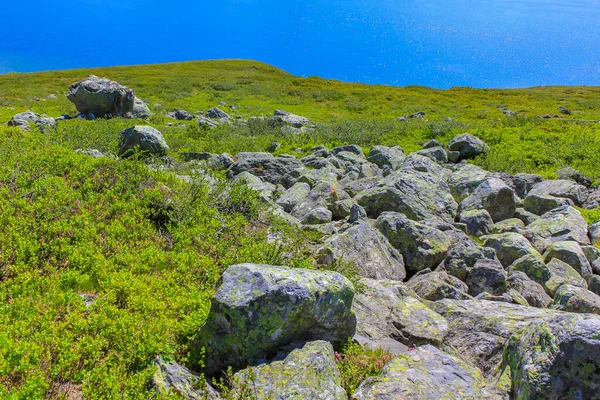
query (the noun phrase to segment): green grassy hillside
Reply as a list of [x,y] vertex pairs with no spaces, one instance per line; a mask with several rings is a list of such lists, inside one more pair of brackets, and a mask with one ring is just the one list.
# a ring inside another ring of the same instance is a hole
[[[268,243],[265,226],[270,223],[258,198],[240,186],[228,193],[220,183],[211,189],[201,178],[188,185],[166,172],[149,170],[141,160],[94,159],[73,151],[81,147],[116,153],[120,130],[140,121],[116,119],[92,121],[62,121],[55,130],[24,133],[17,129],[0,126],[0,398],[141,398],[149,395],[146,389],[154,354],[186,360],[186,342],[202,322],[223,269],[236,262],[256,262],[311,267],[311,258],[303,252],[305,236],[296,234],[298,241],[281,244]],[[410,152],[419,149],[419,142],[433,138],[445,141],[459,133],[470,132],[482,137],[491,147],[491,152],[474,161],[491,170],[511,172],[535,172],[550,177],[563,165],[571,165],[596,179],[600,178],[600,87],[551,87],[513,90],[481,90],[458,88],[445,91],[416,87],[400,88],[346,83],[315,78],[298,78],[271,66],[251,61],[209,61],[173,64],[0,75],[0,122],[7,122],[13,114],[29,109],[52,116],[75,113],[75,107],[64,98],[70,84],[92,73],[131,86],[156,114],[148,122],[163,132],[176,166],[184,175],[191,171],[178,163],[180,151],[236,152],[266,149],[274,140],[282,144],[279,153],[307,153],[311,146],[355,143],[367,148],[373,144],[400,145]],[[206,132],[190,122],[178,123],[163,116],[165,112],[178,107],[193,112],[218,106],[221,101],[240,107],[230,113],[245,118],[282,109],[303,115],[319,123],[315,132],[285,137],[266,123],[256,122],[245,126],[227,125]],[[561,105],[573,111],[562,119],[536,120],[536,115],[555,114]],[[428,113],[423,120],[395,121],[396,117],[422,111]],[[506,107],[524,116],[507,117],[497,108]]]

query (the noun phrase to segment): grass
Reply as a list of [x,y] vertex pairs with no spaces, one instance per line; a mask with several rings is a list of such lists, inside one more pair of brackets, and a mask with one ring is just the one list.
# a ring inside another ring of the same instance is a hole
[[[115,155],[121,130],[135,123],[152,124],[164,133],[178,174],[190,174],[190,167],[181,163],[178,154],[185,151],[230,152],[263,151],[276,141],[282,143],[278,153],[306,154],[313,145],[359,144],[366,150],[374,144],[400,145],[407,151],[419,150],[419,143],[434,138],[445,142],[458,133],[471,132],[487,141],[492,151],[473,162],[494,171],[538,173],[551,178],[561,166],[570,165],[597,180],[600,176],[600,124],[594,123],[600,113],[600,87],[553,87],[507,90],[458,88],[439,90],[417,87],[402,88],[345,83],[312,77],[300,79],[271,66],[251,61],[234,60],[0,75],[0,123],[27,109],[53,116],[75,113],[75,107],[64,98],[70,84],[92,73],[114,79],[132,88],[157,113],[149,121],[111,120],[61,122],[55,130],[24,133],[14,128],[0,127],[0,356],[0,398],[68,398],[72,393],[89,399],[154,397],[146,390],[153,357],[157,354],[185,361],[187,341],[205,319],[210,299],[226,266],[240,262],[259,262],[312,268],[311,255],[304,252],[307,237],[296,231],[286,236],[298,239],[279,245],[267,241],[267,225],[271,225],[258,198],[240,186],[229,192],[218,176],[213,188],[199,178],[189,185],[169,173],[149,170],[141,160],[94,159],[74,152],[76,148],[95,148]],[[247,125],[229,124],[207,132],[190,122],[174,123],[162,114],[177,107],[193,112],[217,106],[221,101],[239,106],[232,114],[245,118],[282,109],[306,116],[318,123],[314,133],[285,136],[268,123],[256,121]],[[375,373],[383,354],[365,353],[351,345],[339,358],[347,389],[351,391],[363,377]],[[560,104],[573,112],[564,119],[540,120],[537,115],[556,114]],[[422,111],[427,113],[424,120],[395,121],[395,117]],[[507,107],[525,116],[506,118],[498,108]],[[584,214],[590,222],[600,219],[597,209]],[[86,305],[82,295],[94,301]]]

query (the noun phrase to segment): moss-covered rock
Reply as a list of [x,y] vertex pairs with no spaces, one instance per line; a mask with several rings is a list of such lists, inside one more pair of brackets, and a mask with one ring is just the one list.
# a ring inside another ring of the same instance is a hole
[[501,234],[486,236],[484,246],[494,249],[499,260],[504,267],[508,267],[518,259],[524,256],[529,255],[539,256],[539,254],[527,239],[521,235],[516,233],[506,233]]
[[547,292],[550,296],[554,297],[557,289],[563,284],[567,284],[587,289],[587,284],[584,278],[574,269],[569,265],[557,259],[553,259],[546,265],[551,275],[550,279],[543,284]]
[[563,311],[578,313],[587,313],[600,314],[600,297],[592,292],[583,288],[567,284],[564,284],[559,287],[554,296],[554,301],[550,304],[551,308]]
[[215,400],[220,399],[219,393],[215,390],[199,375],[185,367],[175,362],[165,362],[161,357],[157,357],[154,362],[156,370],[151,380],[150,384],[152,388],[163,396],[169,397],[172,396],[179,396],[187,400]]
[[572,267],[587,281],[592,274],[591,266],[583,250],[577,242],[571,241],[567,241],[563,242],[554,242],[549,245],[544,254],[545,261],[548,262],[553,259],[557,259],[566,263]]
[[526,299],[528,305],[540,308],[546,308],[552,302],[552,298],[547,294],[543,286],[528,277],[524,272],[516,271],[511,271],[507,281],[509,289],[514,290]]
[[426,300],[435,301],[443,299],[468,300],[473,298],[468,293],[469,288],[466,284],[457,278],[448,274],[444,271],[440,270],[427,273],[424,272],[414,276],[407,282],[408,287],[415,291],[418,296]]
[[460,215],[469,210],[486,210],[490,215],[494,222],[498,222],[513,217],[516,209],[515,195],[513,190],[501,180],[496,178],[488,178],[481,183],[468,197],[461,201],[458,211]]
[[555,209],[541,216],[541,218],[528,225],[526,231],[526,235],[531,238],[532,244],[541,254],[551,242],[571,241],[575,241],[582,245],[590,245],[590,240],[588,237],[588,226],[580,212],[572,207],[567,206]]
[[260,400],[303,400],[307,399],[322,400],[347,400],[347,395],[342,386],[342,377],[335,360],[335,355],[332,345],[324,340],[306,343],[303,347],[292,350],[284,359],[255,367],[250,367],[235,374],[233,380],[235,386],[233,394],[241,395],[244,389],[250,393],[253,399]]
[[465,282],[469,288],[469,295],[476,296],[483,292],[487,292],[493,295],[501,295],[507,291],[507,286],[506,273],[502,266],[497,260],[482,259],[477,261],[468,274]]
[[529,194],[524,200],[524,208],[525,210],[540,216],[554,209],[564,206],[575,206],[572,200],[565,198],[555,197],[550,195],[534,194]]
[[464,224],[465,224],[467,229],[467,233],[472,236],[477,236],[477,237],[491,234],[494,223],[489,213],[485,210],[475,209],[461,212],[459,221]]
[[514,233],[522,233],[525,227],[525,223],[521,219],[517,218],[512,218],[496,223],[492,228],[493,234]]
[[574,204],[581,207],[586,201],[588,194],[586,187],[571,180],[558,179],[556,180],[549,180],[538,183],[532,187],[527,196],[544,196],[548,195],[560,198],[564,198],[572,200]]
[[325,340],[335,343],[343,343],[355,333],[356,319],[351,309],[354,289],[351,283],[339,273],[251,264],[241,264],[229,267],[224,273],[222,284],[213,299],[208,319],[199,331],[191,347],[194,361],[199,363],[204,348],[204,371],[209,377],[230,367],[241,368],[265,358],[279,347],[300,340]]
[[457,202],[460,202],[466,198],[475,191],[479,185],[492,175],[488,172],[472,164],[458,164],[449,177],[447,182],[452,194]]

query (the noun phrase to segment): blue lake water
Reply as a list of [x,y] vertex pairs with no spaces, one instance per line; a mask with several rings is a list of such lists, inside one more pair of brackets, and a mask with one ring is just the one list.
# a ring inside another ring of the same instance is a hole
[[193,0],[7,0],[3,7],[3,21],[0,25],[0,73],[117,65],[223,58],[254,59],[275,65],[293,74],[305,76],[315,75],[349,81],[398,85],[422,85],[441,88],[456,86],[491,87],[525,87],[539,85],[600,85],[600,0],[368,0],[327,1],[323,0],[225,0],[215,1]]

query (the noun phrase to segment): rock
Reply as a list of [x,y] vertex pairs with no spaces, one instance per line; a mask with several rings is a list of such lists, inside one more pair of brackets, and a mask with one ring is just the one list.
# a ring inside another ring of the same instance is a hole
[[441,147],[433,147],[418,151],[417,154],[427,157],[441,164],[445,164],[448,163],[448,158],[445,150]]
[[162,156],[166,155],[169,149],[161,132],[151,126],[137,125],[130,128],[124,129],[121,133],[121,140],[119,146],[119,156],[126,157],[133,155],[135,149],[139,149],[139,151],[156,156]]
[[526,211],[522,208],[516,208],[514,217],[517,218],[523,222],[525,226],[527,226],[539,219],[540,217],[530,212]]
[[241,264],[229,267],[224,273],[221,286],[213,298],[210,312],[207,320],[198,333],[192,347],[192,354],[197,363],[202,348],[204,348],[204,373],[211,376],[229,367],[240,368],[256,363],[278,348],[299,340],[325,340],[337,344],[343,343],[355,334],[356,320],[351,308],[354,291],[352,284],[340,273],[252,264]]
[[522,220],[516,218],[512,218],[497,223],[493,225],[492,230],[494,234],[511,233],[521,233],[524,231],[525,225]]
[[600,318],[586,315],[561,314],[556,317],[530,325],[524,333],[512,336],[505,352],[504,363],[505,367],[510,367],[513,393],[516,399],[547,399],[551,400],[568,399],[591,399],[598,398],[600,377],[600,341],[597,336],[600,329]]
[[559,179],[567,180],[571,180],[575,182],[588,188],[592,186],[592,180],[588,177],[582,174],[578,171],[570,167],[565,167],[557,171],[557,175]]
[[358,204],[364,207],[370,217],[375,218],[385,211],[392,211],[401,212],[411,219],[418,220],[434,217],[439,217],[448,221],[453,221],[456,214],[457,206],[446,184],[437,178],[429,174],[412,171],[401,171],[388,176],[381,181],[379,186],[364,191],[358,194],[355,199]]
[[49,129],[56,128],[56,122],[54,118],[52,118],[42,117],[35,121],[36,125],[43,131],[45,131]]
[[411,289],[421,298],[426,300],[435,301],[446,299],[467,300],[472,298],[468,293],[469,288],[465,283],[443,271],[436,271],[414,276],[407,282],[407,286]]
[[324,207],[317,207],[317,208],[310,210],[301,220],[302,223],[308,225],[312,225],[327,224],[333,220],[333,214],[328,208]]
[[350,196],[354,197],[360,193],[376,187],[380,184],[381,178],[379,177],[367,177],[354,180],[347,182],[341,181],[341,186],[343,190],[347,192]]
[[483,247],[468,237],[464,236],[457,238],[458,235],[453,234],[451,246],[444,261],[443,267],[449,274],[465,282],[465,280],[477,261],[484,259],[497,260],[495,252],[492,248]]
[[482,236],[487,235],[492,233],[493,222],[491,217],[486,210],[469,210],[464,212],[460,216],[460,222],[465,224],[467,229],[467,233],[472,236]]
[[525,299],[530,306],[541,308],[547,308],[552,301],[552,299],[546,292],[543,286],[528,277],[524,272],[516,271],[512,271],[507,280],[508,288],[517,292]]
[[445,182],[451,174],[451,171],[442,166],[438,163],[428,157],[416,153],[412,153],[407,156],[402,162],[401,169],[405,171],[415,171],[420,172],[427,173]]
[[588,231],[590,240],[592,245],[600,244],[600,222],[593,223],[595,224],[590,225]]
[[227,113],[216,107],[212,107],[206,114],[207,117],[212,119],[223,120],[229,120],[232,118]]
[[539,252],[543,252],[549,243],[564,241],[575,241],[583,245],[589,245],[590,241],[587,235],[588,226],[585,220],[577,210],[568,206],[553,210],[545,214],[539,219],[527,226],[525,234],[531,237],[531,241],[534,246]]
[[350,211],[350,214],[348,222],[351,223],[357,222],[361,220],[366,219],[367,217],[366,211],[360,206],[356,204],[352,204]]
[[25,131],[30,131],[30,124],[35,123],[40,117],[39,115],[34,113],[31,111],[24,111],[26,112],[19,113],[15,115],[9,120],[7,124],[8,126],[17,127]]
[[342,262],[351,262],[355,264],[357,273],[363,277],[375,279],[389,279],[401,281],[406,277],[404,262],[401,254],[391,246],[386,238],[366,221],[361,220],[346,230],[329,238],[319,250],[317,258],[320,263],[327,265]]
[[[91,75],[86,78],[71,85],[67,99],[73,103],[79,112],[87,115],[92,114],[97,117],[126,117],[128,113],[131,118],[136,103],[136,99],[134,91],[118,83],[105,78],[101,78]],[[138,100],[137,105],[138,109],[134,114],[138,115],[141,104]]]
[[[355,204],[353,199],[347,199],[334,202],[329,209],[332,211],[332,217],[334,221],[339,221],[350,217],[351,211],[352,208]],[[351,222],[356,222],[350,218],[348,222],[353,223]]]
[[403,151],[399,146],[393,147],[392,148],[384,146],[375,146],[370,149],[368,161],[373,163],[382,168],[387,166],[394,170],[398,169],[402,162],[406,156]]
[[[306,399],[323,400],[347,400],[347,395],[342,386],[342,377],[336,363],[335,354],[331,344],[324,341],[307,342],[303,347],[294,349],[282,360],[275,361],[255,367],[250,367],[235,374],[233,379],[234,385],[239,387],[244,386],[251,388],[252,398],[259,399],[286,400],[302,400]],[[234,388],[234,395],[241,396],[236,398],[242,398],[242,390]]]
[[415,273],[424,269],[437,267],[444,259],[451,245],[450,238],[443,232],[420,223],[408,219],[405,215],[391,212],[385,212],[377,219],[377,227],[389,241],[392,246],[402,254],[407,268],[411,273]]
[[335,148],[331,150],[331,154],[338,155],[339,153],[346,152],[352,153],[359,156],[359,157],[364,158],[364,154],[361,147],[357,145],[353,144],[349,145],[341,146]]
[[398,354],[406,351],[407,346],[428,343],[440,344],[448,328],[444,319],[421,303],[413,292],[403,284],[397,281],[364,279],[360,281],[363,289],[357,293],[354,300],[353,309],[357,318],[357,330],[354,339],[361,344],[374,348],[382,347]]
[[529,191],[528,196],[537,195],[541,196],[548,195],[561,198],[567,198],[572,200],[576,206],[583,206],[587,198],[588,194],[586,187],[578,184],[575,181],[559,179],[560,180],[549,180],[541,182],[533,186],[533,188]]
[[154,360],[154,365],[157,369],[151,380],[151,386],[162,396],[179,396],[184,399],[197,400],[216,400],[221,398],[216,390],[211,387],[202,377],[185,367],[175,362],[166,362],[159,356]]
[[593,275],[590,277],[588,290],[595,294],[600,296],[600,276],[598,275]]
[[569,206],[573,207],[574,205],[573,200],[566,198],[562,198],[546,195],[530,194],[525,198],[524,202],[524,206],[525,210],[533,213],[537,215],[542,215],[554,209],[565,206]]
[[457,163],[460,161],[461,153],[458,151],[447,151],[447,153],[448,161],[451,163]]
[[585,254],[578,243],[573,241],[567,241],[563,242],[554,242],[549,245],[544,254],[545,263],[553,259],[557,259],[566,263],[572,267],[587,281],[592,274],[591,266]]
[[422,145],[422,148],[425,149],[429,149],[437,147],[443,147],[443,145],[441,143],[434,139],[432,139]]
[[507,291],[507,284],[506,273],[500,263],[496,260],[482,259],[477,261],[473,267],[469,272],[465,282],[469,288],[469,295],[476,296],[484,292],[494,295],[501,295]]
[[528,193],[534,185],[543,181],[544,179],[539,175],[523,173],[518,173],[513,178],[513,184],[515,188],[515,191],[518,196],[522,198],[526,197]]
[[227,169],[227,176],[230,178],[237,175],[242,172],[249,172],[256,176],[260,177],[264,180],[273,184],[281,184],[285,175],[298,168],[302,168],[302,164],[295,158],[279,157],[274,157],[269,153],[262,154],[258,153],[254,153],[251,155],[240,157],[240,154],[236,155],[237,160]]
[[289,213],[299,204],[307,199],[310,193],[310,186],[306,183],[298,182],[281,195],[276,201],[277,204],[282,207],[285,212]]
[[151,111],[145,103],[140,98],[135,97],[134,100],[133,109],[129,112],[123,115],[123,117],[128,118],[132,118],[143,119],[147,118],[152,115]]
[[490,235],[486,237],[484,246],[494,249],[498,258],[504,267],[509,267],[513,262],[522,257],[528,255],[532,255],[539,256],[539,254],[533,247],[527,239],[521,235],[516,233],[506,233],[504,234]]
[[[600,257],[600,248],[599,248],[595,246],[580,246],[590,264],[599,259]],[[593,273],[597,273],[593,270],[592,268]]]
[[462,134],[453,138],[449,143],[447,147],[451,151],[457,151],[461,154],[460,159],[470,159],[485,153],[489,151],[489,147],[481,140],[472,135],[468,134]]
[[194,118],[192,114],[184,110],[179,109],[170,112],[166,115],[170,118],[172,118],[178,120],[191,120]]
[[197,119],[197,125],[201,128],[206,130],[214,128],[220,125],[219,124],[219,123],[215,121],[208,118],[202,116],[198,116]]
[[589,290],[567,284],[564,284],[559,287],[554,296],[554,299],[550,306],[551,308],[563,311],[577,313],[587,313],[600,314],[600,297]]
[[180,153],[181,157],[186,161],[207,161],[214,155],[208,152],[182,152],[184,153]]
[[288,112],[283,110],[275,110],[274,115],[274,119],[281,122],[292,126],[298,128],[311,124],[310,120],[305,117],[299,116]]
[[484,209],[489,213],[494,222],[498,222],[507,219],[512,218],[516,209],[515,197],[512,189],[499,179],[495,178],[490,178],[485,180],[466,198],[459,204],[459,215],[466,211]]
[[564,284],[568,284],[586,289],[587,289],[587,284],[584,278],[574,269],[569,265],[557,259],[553,259],[547,264],[547,268],[550,273],[550,277],[544,284],[545,289],[550,296],[554,297],[557,290]]
[[458,358],[445,353],[430,345],[425,345],[405,354],[400,355],[385,366],[380,377],[369,378],[362,383],[352,398],[358,400],[377,400],[400,399],[413,400],[432,399],[476,399],[491,398],[481,389],[487,384],[481,373]]

